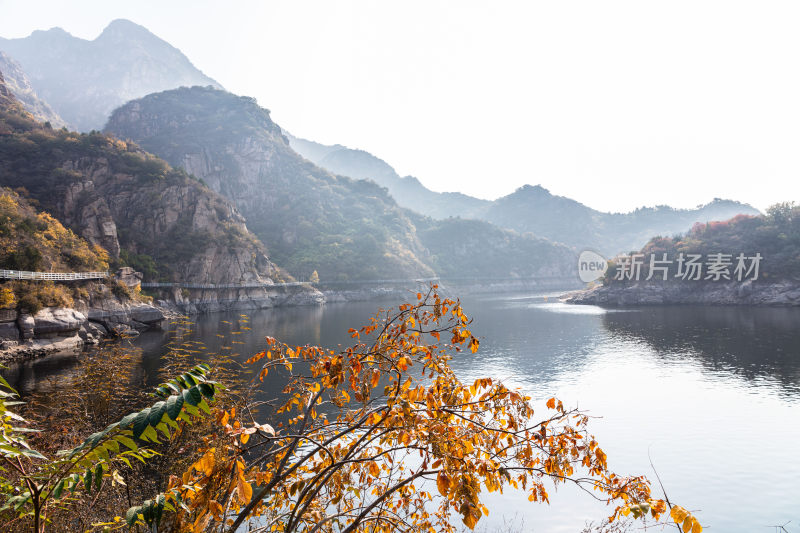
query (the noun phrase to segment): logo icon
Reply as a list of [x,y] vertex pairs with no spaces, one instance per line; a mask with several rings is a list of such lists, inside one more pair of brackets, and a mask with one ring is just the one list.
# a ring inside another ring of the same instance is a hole
[[579,255],[578,262],[578,269],[579,277],[583,283],[588,283],[599,279],[604,275],[608,268],[608,262],[604,257],[597,253],[592,251],[586,250]]

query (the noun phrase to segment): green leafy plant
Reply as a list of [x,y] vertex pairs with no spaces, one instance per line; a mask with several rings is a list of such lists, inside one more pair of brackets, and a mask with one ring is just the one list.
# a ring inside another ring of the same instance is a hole
[[[76,447],[60,451],[53,457],[48,458],[28,445],[25,434],[36,430],[22,426],[25,420],[8,408],[19,404],[17,394],[8,383],[0,377],[0,418],[3,424],[0,439],[0,461],[5,466],[0,481],[6,500],[0,511],[12,511],[18,518],[31,517],[35,533],[44,533],[48,521],[48,511],[55,507],[62,507],[71,503],[71,496],[80,491],[88,493],[101,491],[105,477],[115,483],[123,483],[119,470],[124,467],[131,468],[133,459],[144,463],[159,453],[148,446],[159,441],[159,433],[166,439],[170,439],[180,428],[179,422],[188,423],[211,412],[209,405],[222,385],[206,378],[211,368],[205,364],[201,364],[157,387],[155,394],[160,400],[141,410],[131,413],[100,431],[92,434]],[[131,515],[131,522],[152,520],[150,507],[138,506]]]

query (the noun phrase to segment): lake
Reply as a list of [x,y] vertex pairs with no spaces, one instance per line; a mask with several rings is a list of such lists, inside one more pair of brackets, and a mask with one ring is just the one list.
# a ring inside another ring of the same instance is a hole
[[[732,532],[775,531],[766,527],[790,521],[788,532],[800,529],[800,309],[671,306],[608,310],[591,306],[573,306],[557,302],[558,292],[484,297],[470,296],[463,300],[465,312],[475,319],[471,330],[482,339],[478,354],[458,356],[452,365],[463,381],[489,376],[525,390],[539,402],[555,394],[567,406],[577,406],[595,416],[589,427],[609,457],[609,467],[620,474],[646,474],[659,492],[650,461],[655,465],[670,499],[694,511],[708,531]],[[377,308],[393,302],[367,302],[268,310],[250,313],[247,324],[251,329],[236,336],[236,345],[217,336],[239,328],[240,314],[199,316],[191,337],[203,341],[210,350],[228,350],[243,358],[263,349],[263,337],[268,334],[291,344],[313,343],[328,347],[351,343],[346,329],[362,325]],[[522,493],[486,496],[491,514],[480,522],[477,530],[491,532],[509,523],[518,531],[553,532],[579,532],[588,521],[600,522],[611,510],[584,493],[564,486],[551,493],[551,505],[531,504]],[[54,385],[53,378],[70,369],[70,357],[56,357],[27,363],[7,373],[16,386],[26,392]],[[140,372],[144,382],[154,384],[169,331],[144,333],[134,343],[143,349]],[[281,384],[268,380],[265,394],[272,394]]]

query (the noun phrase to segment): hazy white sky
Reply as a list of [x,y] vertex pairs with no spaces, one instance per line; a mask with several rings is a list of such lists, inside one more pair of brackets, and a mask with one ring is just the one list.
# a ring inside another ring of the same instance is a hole
[[196,66],[235,93],[256,97],[280,125],[297,136],[367,150],[437,191],[457,190],[485,198],[498,198],[529,182],[603,210],[625,211],[644,205],[666,204],[687,208],[719,196],[748,202],[761,209],[774,202],[800,198],[800,2],[678,1],[458,2],[296,1],[72,1],[0,0],[0,37],[24,37],[34,30],[60,26],[76,36],[93,40],[113,18],[129,18],[182,50]]

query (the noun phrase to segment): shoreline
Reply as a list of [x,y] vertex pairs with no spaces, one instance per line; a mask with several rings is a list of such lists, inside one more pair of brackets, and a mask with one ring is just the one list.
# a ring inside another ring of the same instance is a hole
[[748,306],[767,307],[800,307],[800,282],[785,280],[775,281],[713,282],[702,282],[692,283],[679,281],[618,283],[579,290],[562,295],[561,300],[566,303],[581,305],[622,306],[694,305]]
[[[301,290],[285,288],[275,289],[217,291],[197,290],[186,296],[178,290],[173,290],[162,299],[154,299],[153,305],[139,302],[100,301],[91,306],[79,305],[74,308],[44,308],[34,316],[14,310],[0,310],[0,364],[16,363],[60,353],[73,353],[99,343],[101,339],[137,336],[142,331],[161,328],[163,321],[173,318],[236,311],[249,311],[331,303],[363,302],[406,298],[427,287],[429,281],[417,283],[412,282],[368,287],[351,284],[330,284]],[[580,285],[574,278],[553,278],[544,280],[500,280],[478,283],[471,280],[443,281],[438,282],[442,292],[453,296],[509,292],[544,290],[565,290]]]

